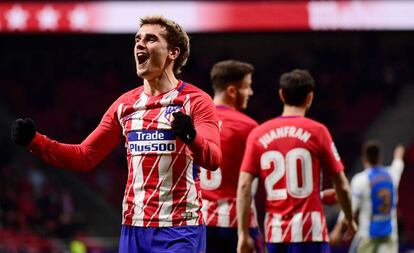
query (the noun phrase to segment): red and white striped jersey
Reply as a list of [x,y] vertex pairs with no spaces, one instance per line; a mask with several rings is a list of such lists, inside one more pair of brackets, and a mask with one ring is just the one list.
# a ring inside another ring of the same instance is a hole
[[[201,208],[202,204],[199,182],[199,166],[206,168],[214,169],[218,167],[221,159],[218,124],[216,111],[210,97],[204,92],[192,85],[180,81],[175,89],[157,96],[146,95],[142,86],[128,92],[119,97],[106,112],[97,128],[79,145],[61,144],[37,133],[30,146],[33,151],[50,163],[56,166],[85,170],[94,166],[124,139],[128,164],[128,176],[123,203],[123,224],[142,227],[165,227],[203,224]],[[197,133],[196,138],[192,144],[186,145],[173,133],[171,126],[173,118],[172,112],[180,111],[192,117]]]
[[266,191],[265,224],[266,241],[272,243],[309,242],[328,241],[328,234],[320,196],[320,180],[321,168],[333,173],[340,173],[344,168],[329,132],[324,125],[308,118],[299,116],[279,117],[268,121],[256,128],[250,133],[246,146],[246,150],[242,164],[241,171],[260,176],[264,183]]
[[[221,141],[222,161],[218,170],[212,172],[201,168],[200,181],[202,190],[203,206],[203,215],[207,226],[222,227],[237,227],[236,202],[237,185],[239,176],[240,168],[245,148],[247,137],[251,130],[259,124],[246,115],[236,110],[226,106],[216,106],[219,120],[220,137]],[[257,227],[254,208],[251,213],[251,227]]]

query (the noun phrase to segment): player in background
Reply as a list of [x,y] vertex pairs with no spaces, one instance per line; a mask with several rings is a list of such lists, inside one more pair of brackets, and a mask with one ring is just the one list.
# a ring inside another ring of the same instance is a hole
[[[358,230],[352,242],[349,253],[398,253],[397,205],[398,201],[398,188],[400,180],[404,167],[403,157],[405,150],[403,146],[397,145],[394,151],[394,158],[390,167],[386,167],[382,165],[383,154],[381,145],[378,141],[370,140],[363,145],[362,152],[362,158],[364,170],[356,174],[351,181],[352,199],[352,205],[354,214],[358,213]],[[337,224],[331,233],[331,240],[333,244],[340,244],[342,238],[341,231],[345,225],[343,222],[343,214],[341,213]]]
[[[251,86],[254,67],[248,63],[232,60],[217,62],[212,68],[210,74],[212,84],[214,91],[214,97],[213,101],[216,106],[220,129],[221,141],[222,161],[219,168],[215,171],[210,171],[201,169],[200,180],[202,190],[203,206],[203,217],[205,218],[207,229],[207,249],[205,253],[236,252],[237,248],[237,228],[236,199],[237,185],[241,162],[243,157],[247,137],[251,130],[258,125],[256,121],[241,112],[247,108],[249,98],[253,93]],[[259,232],[254,211],[252,210],[249,228],[250,233],[256,240],[256,248],[258,252],[262,252],[262,247],[259,237]]]
[[139,29],[135,37],[134,53],[137,73],[143,80],[143,85],[121,95],[107,110],[97,128],[80,144],[75,145],[59,143],[37,132],[31,119],[18,119],[13,123],[11,137],[15,143],[26,147],[52,165],[82,171],[90,170],[120,143],[125,143],[128,166],[128,174],[123,203],[122,224],[119,252],[190,252],[205,252],[205,227],[201,211],[202,203],[199,182],[199,166],[213,170],[217,169],[221,161],[220,140],[216,110],[209,95],[192,85],[176,78],[189,57],[189,39],[187,35],[177,23],[159,16],[152,16],[141,19]]
[[248,231],[251,197],[250,192],[253,179],[258,176],[263,180],[266,189],[265,220],[265,237],[269,253],[284,252],[291,253],[295,252],[318,253],[330,252],[327,227],[321,201],[320,186],[320,175],[322,169],[330,173],[339,202],[345,213],[346,221],[350,224],[348,234],[353,235],[357,228],[352,216],[351,193],[348,181],[343,171],[344,167],[327,128],[322,124],[304,116],[310,107],[313,99],[314,81],[308,71],[296,69],[281,76],[279,94],[280,98],[284,105],[282,115],[266,122],[254,129],[249,135],[247,142],[238,185],[237,200],[237,208],[239,231],[238,253],[254,252],[253,243]]

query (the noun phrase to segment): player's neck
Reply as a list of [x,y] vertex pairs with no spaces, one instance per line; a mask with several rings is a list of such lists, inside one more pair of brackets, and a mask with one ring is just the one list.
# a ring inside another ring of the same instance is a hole
[[375,168],[382,167],[382,163],[372,164],[368,162],[363,162],[364,168],[366,169]]
[[306,112],[306,108],[302,107],[293,106],[287,105],[285,103],[283,111],[282,116],[305,116]]
[[213,101],[216,106],[225,106],[234,109],[236,109],[236,107],[232,101],[230,101],[230,99],[224,95],[219,94],[215,94]]
[[173,89],[177,86],[178,82],[178,81],[172,72],[170,73],[163,72],[161,76],[154,78],[150,80],[144,79],[144,92],[149,95],[154,96],[160,95]]

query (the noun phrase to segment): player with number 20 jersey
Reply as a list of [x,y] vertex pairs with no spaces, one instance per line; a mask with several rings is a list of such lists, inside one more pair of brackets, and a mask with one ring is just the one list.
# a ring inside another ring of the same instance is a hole
[[351,234],[355,233],[356,225],[352,218],[351,202],[349,184],[343,172],[344,168],[329,132],[324,125],[304,116],[310,107],[313,100],[314,80],[306,70],[294,70],[281,76],[279,94],[284,106],[282,115],[266,122],[254,129],[249,135],[244,156],[238,185],[237,204],[239,231],[238,253],[253,252],[252,238],[247,235],[248,209],[251,199],[249,194],[254,176],[259,176],[264,183],[266,192],[265,215],[265,238],[269,253],[283,252],[290,253],[302,252],[313,253],[330,253],[328,233],[320,196],[320,183],[322,169],[330,174],[340,203],[346,214],[347,220],[351,226],[349,230]]
[[344,169],[327,128],[323,125],[313,120],[300,116],[281,116],[265,123],[251,132],[246,145],[246,151],[241,170],[261,177],[264,181],[267,195],[266,203],[265,228],[265,237],[267,242],[276,243],[304,242],[315,241],[328,241],[328,236],[326,224],[320,197],[320,180],[321,168],[326,168],[332,173],[336,173]]

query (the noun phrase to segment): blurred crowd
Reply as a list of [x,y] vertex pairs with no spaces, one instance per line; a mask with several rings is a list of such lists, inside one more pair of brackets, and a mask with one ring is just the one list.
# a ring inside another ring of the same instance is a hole
[[32,249],[27,252],[53,252],[53,249],[58,249],[62,247],[59,240],[51,240],[48,238],[55,238],[63,241],[70,240],[80,235],[84,221],[81,214],[77,213],[73,200],[72,193],[69,191],[56,180],[44,173],[38,165],[30,159],[23,158],[15,163],[3,165],[0,171],[0,252],[26,252],[25,249]]

